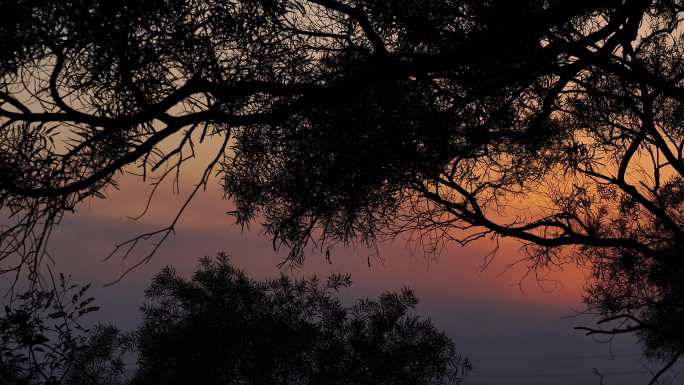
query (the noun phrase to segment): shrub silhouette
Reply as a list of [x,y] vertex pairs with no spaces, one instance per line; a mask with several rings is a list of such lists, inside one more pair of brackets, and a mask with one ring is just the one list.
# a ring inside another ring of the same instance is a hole
[[430,321],[414,315],[412,310],[418,301],[411,290],[405,289],[398,293],[385,293],[376,300],[361,300],[350,308],[343,306],[336,291],[351,284],[348,276],[333,275],[325,282],[315,278],[294,280],[284,276],[274,280],[255,281],[230,265],[225,254],[215,259],[203,259],[199,269],[189,280],[181,278],[170,268],[163,269],[154,279],[146,294],[149,303],[143,307],[144,323],[138,332],[139,368],[133,384],[283,384],[379,384],[458,384],[469,367],[468,361],[457,356],[451,339],[436,329]]
[[[159,385],[189,384],[220,385],[245,384],[264,385],[405,384],[409,385],[458,384],[471,368],[470,362],[456,353],[453,342],[429,321],[413,313],[417,300],[412,290],[405,289],[398,293],[384,293],[376,300],[361,300],[351,307],[343,306],[337,291],[352,284],[348,275],[333,275],[323,282],[316,278],[294,279],[283,276],[275,280],[255,281],[233,267],[225,253],[213,259],[204,258],[191,279],[183,279],[169,266],[157,274],[146,292],[147,303],[142,307],[143,324],[133,332],[125,333],[110,325],[97,325],[89,330],[80,325],[80,317],[97,309],[86,295],[88,287],[73,285],[65,279],[52,290],[33,289],[21,294],[0,319],[0,383],[10,385]],[[137,356],[137,364],[126,371],[125,355]]]

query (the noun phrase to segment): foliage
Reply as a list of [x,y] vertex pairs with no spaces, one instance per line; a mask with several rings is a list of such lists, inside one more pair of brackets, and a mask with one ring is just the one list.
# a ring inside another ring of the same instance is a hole
[[[376,1],[372,0],[123,0],[13,0],[3,2],[0,51],[0,208],[11,217],[0,233],[0,257],[4,270],[38,269],[51,228],[86,198],[99,197],[127,170],[157,184],[176,173],[195,152],[195,143],[212,137],[218,147],[188,200],[218,171],[227,196],[234,202],[236,219],[244,225],[260,216],[276,247],[290,248],[289,261],[301,264],[306,246],[314,239],[325,248],[357,240],[372,243],[379,237],[412,230],[437,250],[443,242],[465,243],[487,236],[517,238],[526,244],[530,269],[570,262],[591,265],[595,273],[587,289],[587,303],[610,321],[624,323],[607,329],[587,329],[589,333],[639,332],[651,354],[675,358],[684,352],[684,336],[674,326],[682,323],[681,257],[684,222],[683,46],[681,0]],[[172,233],[178,217],[168,227],[122,244],[121,252],[134,252],[139,240],[158,237],[155,248]]]
[[[82,345],[75,356],[74,361],[64,380],[66,385],[120,385],[129,384],[126,359],[127,354],[131,355],[135,352],[136,340],[135,333],[125,333],[111,325],[98,324],[86,334],[82,336]],[[128,357],[129,361],[133,357]]]
[[[107,343],[103,338],[112,333],[116,333],[113,328],[99,327],[90,338],[86,337],[86,330],[78,321],[81,316],[99,310],[92,303],[94,298],[85,296],[90,285],[81,286],[70,283],[70,279],[61,273],[51,289],[32,288],[21,294],[12,297],[12,302],[4,307],[4,314],[0,319],[0,378],[3,384],[29,385],[90,384],[107,385],[116,383],[101,381],[108,375],[114,376],[123,374],[119,368],[111,368],[108,374],[83,365],[96,359],[93,353],[103,348]],[[108,361],[112,360],[114,355],[109,355]]]
[[[429,321],[413,314],[417,299],[411,290],[405,289],[400,293],[385,293],[376,300],[362,300],[349,308],[342,305],[336,291],[351,284],[349,276],[333,275],[324,283],[315,278],[296,280],[283,276],[275,280],[255,281],[233,267],[225,255],[221,254],[215,259],[204,258],[190,281],[180,278],[170,266],[157,274],[146,293],[148,303],[142,308],[144,323],[133,332],[123,333],[113,326],[100,324],[89,330],[79,324],[79,317],[98,309],[91,305],[93,298],[85,296],[88,286],[72,285],[63,275],[53,290],[32,289],[16,297],[0,319],[0,383],[10,385],[166,385],[195,383],[224,385],[229,384],[347,384],[450,384],[458,384],[471,368],[469,361],[456,354],[453,342]],[[139,362],[134,371],[127,371],[126,361],[135,356]]]
[[351,284],[348,276],[333,275],[324,283],[315,278],[296,280],[285,277],[268,281],[254,281],[232,266],[224,254],[213,260],[204,258],[199,269],[189,281],[179,277],[172,268],[166,268],[156,276],[146,294],[149,302],[143,309],[145,322],[138,332],[139,368],[133,384],[320,384],[444,384],[459,383],[470,363],[456,354],[451,340],[436,329],[430,321],[414,315],[411,311],[418,301],[408,288],[399,293],[385,293],[377,300],[362,300],[350,308],[344,307],[336,294],[337,290]]

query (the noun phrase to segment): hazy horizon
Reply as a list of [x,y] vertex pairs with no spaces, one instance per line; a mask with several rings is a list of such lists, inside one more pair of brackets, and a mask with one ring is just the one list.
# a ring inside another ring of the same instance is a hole
[[57,264],[56,270],[72,274],[75,283],[93,282],[92,293],[102,310],[88,317],[90,321],[110,322],[125,330],[133,329],[141,319],[138,310],[143,300],[143,291],[153,275],[166,265],[171,265],[186,277],[193,272],[200,257],[226,251],[235,265],[257,279],[277,276],[281,271],[288,274],[325,276],[331,272],[351,273],[354,285],[341,293],[346,302],[409,286],[415,290],[419,301],[417,313],[431,319],[454,340],[458,351],[472,360],[474,369],[464,384],[555,384],[600,383],[594,368],[604,375],[604,384],[645,384],[650,378],[649,370],[657,370],[659,366],[644,359],[633,336],[617,336],[611,344],[603,344],[574,330],[574,326],[591,325],[593,318],[581,314],[584,272],[575,266],[564,266],[562,271],[548,271],[543,283],[531,274],[525,277],[526,269],[523,265],[507,266],[522,256],[518,242],[503,243],[493,261],[482,271],[486,256],[495,245],[486,239],[464,247],[451,244],[439,255],[425,256],[405,237],[381,243],[379,249],[380,259],[370,256],[375,252],[360,246],[338,247],[332,250],[330,264],[319,250],[309,247],[304,265],[297,269],[277,269],[286,251],[274,252],[269,238],[262,234],[259,222],[243,232],[225,212],[230,209],[230,202],[222,199],[217,188],[198,195],[179,224],[176,235],[170,237],[148,264],[136,268],[119,283],[105,287],[142,256],[142,251],[123,260],[118,254],[106,262],[102,260],[118,242],[164,226],[173,215],[184,194],[172,195],[170,188],[162,191],[153,202],[150,212],[140,222],[127,218],[140,212],[146,201],[145,186],[125,179],[121,190],[110,190],[107,200],[95,200],[82,206],[77,214],[66,217],[52,239],[51,250]]

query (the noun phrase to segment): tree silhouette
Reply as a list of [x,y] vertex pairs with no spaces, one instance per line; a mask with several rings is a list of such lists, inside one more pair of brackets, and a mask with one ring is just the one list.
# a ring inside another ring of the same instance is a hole
[[11,385],[120,385],[124,379],[122,355],[130,349],[132,339],[111,326],[99,325],[90,331],[84,328],[79,321],[82,316],[98,310],[98,307],[92,305],[93,297],[85,296],[90,285],[81,286],[71,283],[70,278],[60,274],[50,288],[32,287],[25,292],[12,297],[12,301],[4,307],[4,313],[0,318],[0,383]]
[[[376,300],[361,300],[351,307],[344,307],[337,291],[352,284],[348,275],[333,275],[324,283],[315,278],[294,280],[284,276],[274,280],[255,281],[233,267],[225,253],[214,259],[204,258],[190,281],[180,277],[169,266],[157,274],[146,292],[147,303],[143,308],[143,324],[133,332],[125,333],[110,325],[97,325],[89,330],[79,324],[79,317],[98,309],[91,305],[93,298],[85,296],[89,286],[72,285],[65,277],[52,290],[32,289],[16,297],[16,302],[5,307],[5,313],[0,319],[0,383],[10,385],[148,385],[199,384],[328,385],[381,384],[434,385],[459,384],[471,368],[470,362],[457,354],[450,338],[436,329],[432,322],[412,313],[417,301],[413,292],[407,288],[398,293],[384,293]],[[138,365],[127,373],[124,356],[129,352],[136,353]]]
[[[144,0],[111,2],[99,0],[51,1],[14,0],[3,2],[0,53],[0,206],[12,219],[0,236],[3,269],[38,269],[52,225],[86,198],[101,196],[123,171],[134,172],[156,184],[173,175],[194,153],[194,143],[210,137],[220,144],[189,199],[219,170],[226,193],[236,204],[235,218],[244,225],[260,214],[276,245],[290,248],[290,261],[301,262],[306,244],[317,236],[325,247],[358,239],[371,243],[383,235],[413,230],[438,241],[467,243],[485,236],[517,238],[526,244],[531,268],[572,261],[591,264],[595,273],[587,294],[587,304],[623,326],[587,330],[591,333],[639,332],[652,354],[675,358],[684,351],[682,280],[684,137],[681,125],[684,96],[681,23],[684,6],[679,0],[559,0],[541,1],[415,0],[396,2],[365,0]],[[142,237],[163,240],[173,231],[177,218],[166,228]]]
[[414,315],[411,310],[418,303],[412,291],[405,289],[400,293],[385,293],[376,300],[360,300],[351,308],[344,307],[336,294],[339,289],[350,284],[349,276],[333,275],[324,283],[315,278],[294,280],[285,276],[269,281],[255,281],[233,267],[224,254],[215,259],[203,259],[200,268],[190,280],[180,278],[171,267],[161,270],[146,293],[149,303],[143,308],[144,322],[138,332],[139,368],[133,384],[296,384],[458,384],[471,364],[456,354],[451,340],[436,329],[430,321]]

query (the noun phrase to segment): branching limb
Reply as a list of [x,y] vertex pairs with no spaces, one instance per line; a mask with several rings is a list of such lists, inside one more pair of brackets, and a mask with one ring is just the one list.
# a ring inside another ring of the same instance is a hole
[[205,188],[210,177],[217,164],[225,154],[230,137],[229,133],[226,133],[223,142],[212,161],[206,167],[199,181],[195,186],[182,205],[169,225],[162,229],[152,232],[140,235],[115,246],[114,250],[104,259],[109,259],[121,250],[125,249],[123,256],[125,260],[136,248],[140,241],[145,241],[160,235],[160,239],[154,243],[153,249],[137,262],[123,272],[118,278],[104,286],[111,286],[121,281],[131,272],[137,268],[149,262],[171,234],[175,232],[176,226],[183,214],[194,198],[201,189]]

